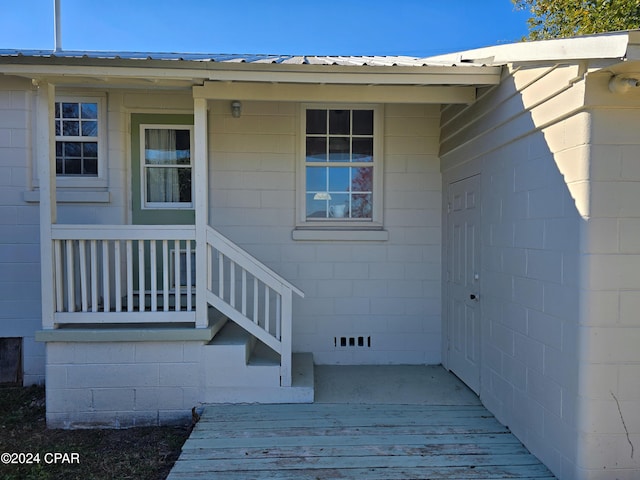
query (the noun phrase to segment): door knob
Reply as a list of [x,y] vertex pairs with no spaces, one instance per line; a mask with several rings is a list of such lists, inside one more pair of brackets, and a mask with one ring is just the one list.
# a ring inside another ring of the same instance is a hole
[[469,298],[471,299],[469,300],[477,300],[478,298],[476,294],[470,294]]

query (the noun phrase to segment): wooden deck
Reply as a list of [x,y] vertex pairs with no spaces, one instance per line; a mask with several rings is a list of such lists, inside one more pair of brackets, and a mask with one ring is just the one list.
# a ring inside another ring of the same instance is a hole
[[255,405],[215,405],[206,407],[200,421],[185,444],[181,455],[167,480],[212,479],[254,480],[261,479],[313,480],[340,479],[404,480],[411,479],[552,479],[556,477],[481,405],[327,404],[313,404]]

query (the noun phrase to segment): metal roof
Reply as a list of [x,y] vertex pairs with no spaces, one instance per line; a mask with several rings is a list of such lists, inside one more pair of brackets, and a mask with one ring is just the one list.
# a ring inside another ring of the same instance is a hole
[[16,57],[27,58],[124,60],[153,60],[195,62],[239,63],[262,64],[320,65],[359,66],[393,66],[414,67],[437,66],[454,66],[458,65],[471,66],[483,66],[472,62],[458,62],[430,60],[423,58],[404,56],[316,56],[294,55],[219,54],[187,53],[133,52],[99,51],[69,51],[0,49],[0,58]]

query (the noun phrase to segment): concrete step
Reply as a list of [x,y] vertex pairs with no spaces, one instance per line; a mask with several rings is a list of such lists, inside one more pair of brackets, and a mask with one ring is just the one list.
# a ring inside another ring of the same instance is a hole
[[205,354],[208,364],[212,365],[233,367],[238,366],[246,366],[249,360],[251,352],[255,343],[255,339],[247,332],[232,321],[227,321],[222,328],[217,334],[205,347]]
[[278,353],[273,350],[261,341],[257,341],[251,353],[248,363],[249,366],[280,366],[280,357]]
[[[208,382],[205,390],[204,403],[261,403],[265,404],[274,403],[314,403],[314,373],[313,356],[309,353],[299,353],[293,354],[292,377],[292,387],[279,387],[279,367],[269,366],[247,366],[247,378],[253,378],[255,383],[244,385],[237,384],[233,385],[212,385]],[[278,375],[271,385],[263,385],[259,380],[265,376],[256,378],[252,373],[256,372],[260,373],[262,368],[271,369],[278,368]]]
[[[246,402],[257,403],[300,403],[313,402],[314,390],[313,367],[313,359],[311,354],[293,354],[292,387],[280,387],[280,356],[265,344],[251,335],[231,320],[226,321],[224,325],[215,337],[204,347],[206,403]],[[210,324],[214,314],[210,313]]]

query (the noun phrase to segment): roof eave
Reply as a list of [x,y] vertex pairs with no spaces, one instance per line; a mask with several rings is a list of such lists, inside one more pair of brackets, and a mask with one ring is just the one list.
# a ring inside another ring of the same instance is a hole
[[596,59],[625,59],[630,51],[632,46],[636,55],[640,55],[640,32],[639,30],[606,33],[568,38],[506,44],[458,52],[426,58],[425,61],[457,62],[467,62],[482,63],[488,65],[502,65],[514,63],[543,62],[559,62]]
[[71,83],[83,78],[110,80],[143,79],[148,82],[186,81],[195,85],[207,81],[223,81],[368,85],[494,85],[500,82],[501,67],[495,66],[461,65],[388,66],[308,64],[220,62],[208,61],[139,59],[76,57],[5,56],[0,58],[0,73],[31,78],[48,79],[54,83]]

